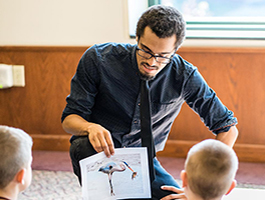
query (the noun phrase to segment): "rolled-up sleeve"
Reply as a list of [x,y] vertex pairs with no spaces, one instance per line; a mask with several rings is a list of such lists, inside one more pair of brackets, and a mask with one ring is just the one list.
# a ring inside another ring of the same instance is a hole
[[199,115],[201,119],[204,123],[209,129],[211,131],[215,134],[222,132],[227,132],[230,128],[232,126],[237,124],[237,120],[234,116],[233,112],[228,109],[221,101],[217,96],[215,92],[210,88],[197,69],[194,69],[189,75],[184,86],[184,97],[187,104]]
[[97,81],[99,81],[97,70],[97,62],[95,54],[96,54],[95,48],[89,48],[84,54],[80,60],[76,72],[71,81],[71,90],[70,95],[68,95],[66,99],[67,103],[65,108],[62,114],[61,121],[63,121],[67,116],[72,114],[76,114],[80,116],[89,122],[89,119],[91,114],[91,110],[93,106],[95,101],[95,97],[97,93]]

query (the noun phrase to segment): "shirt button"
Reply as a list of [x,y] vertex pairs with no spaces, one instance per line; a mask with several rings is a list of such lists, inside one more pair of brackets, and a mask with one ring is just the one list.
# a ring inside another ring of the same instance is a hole
[[134,120],[134,124],[137,124],[139,122],[136,120]]
[[140,103],[138,103],[138,106],[140,106]]

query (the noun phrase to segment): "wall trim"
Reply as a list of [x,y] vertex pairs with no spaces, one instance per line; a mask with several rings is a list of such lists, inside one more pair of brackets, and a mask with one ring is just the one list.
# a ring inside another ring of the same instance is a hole
[[[180,52],[187,53],[238,53],[248,53],[246,54],[253,53],[265,53],[265,48],[263,47],[199,47],[187,46],[183,46],[176,52],[178,53],[182,53]],[[68,51],[73,52],[78,51],[76,52],[84,51],[92,46],[93,45],[90,45],[86,46],[0,46],[0,51],[6,51],[4,52],[13,51],[17,51],[42,52],[51,52],[55,51],[66,52]]]
[[[33,150],[54,151],[69,151],[70,145],[69,138],[70,140],[71,135],[38,135],[36,134],[31,136],[34,142],[33,146]],[[265,145],[249,144],[235,144],[234,149],[238,156],[240,162],[265,162]],[[190,148],[194,145],[200,141],[195,141],[173,140],[168,140],[165,148],[163,152],[158,152],[158,156],[185,158]]]
[[0,46],[0,51],[8,52],[9,51],[20,51],[37,52],[56,52],[54,51],[65,52],[69,51],[72,52],[78,52],[83,51],[92,46]]
[[[234,144],[234,149],[239,159],[239,161],[244,162],[265,162],[265,145],[251,144]],[[166,144],[166,146],[163,152],[159,152],[157,156],[174,157],[185,158],[190,148],[195,144],[199,142],[200,141],[193,141],[173,140],[168,140]]]
[[35,134],[30,136],[33,138],[33,150],[53,151],[69,151],[70,146],[70,142],[69,141],[71,137],[71,135],[43,135]]

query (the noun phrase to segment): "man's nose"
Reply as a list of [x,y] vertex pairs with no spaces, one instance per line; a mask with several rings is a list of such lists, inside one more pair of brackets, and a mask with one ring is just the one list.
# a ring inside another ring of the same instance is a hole
[[147,63],[151,66],[156,65],[157,62],[155,57],[151,57],[151,58],[147,60]]

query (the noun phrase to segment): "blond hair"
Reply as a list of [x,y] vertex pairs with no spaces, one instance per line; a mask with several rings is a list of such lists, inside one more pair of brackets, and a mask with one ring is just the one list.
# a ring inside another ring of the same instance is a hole
[[191,191],[199,196],[205,200],[208,200],[223,196],[229,189],[235,177],[238,166],[238,159],[235,153],[232,148],[221,142],[213,139],[208,139],[210,140],[205,140],[193,146],[190,150],[187,156],[185,164],[185,168],[187,175],[187,180]]
[[12,181],[15,176],[22,168],[27,166],[31,159],[31,150],[33,142],[31,137],[21,129],[5,126],[0,125],[0,189],[4,188]]

